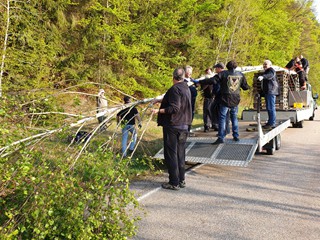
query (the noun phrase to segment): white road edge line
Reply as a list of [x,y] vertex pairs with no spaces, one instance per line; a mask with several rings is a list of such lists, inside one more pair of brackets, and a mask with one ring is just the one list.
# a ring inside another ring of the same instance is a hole
[[[139,202],[155,193],[161,189],[162,189],[162,187],[158,187],[146,193],[138,198],[137,199],[138,203]],[[199,168],[202,166],[206,165],[204,164],[199,164],[199,165],[193,168],[189,168],[191,169],[187,171],[185,175],[188,175],[190,172]]]

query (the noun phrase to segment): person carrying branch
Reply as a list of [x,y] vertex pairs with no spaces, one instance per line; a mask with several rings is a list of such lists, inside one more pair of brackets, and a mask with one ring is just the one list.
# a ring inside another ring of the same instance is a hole
[[169,175],[169,182],[161,184],[163,189],[178,190],[185,187],[185,154],[186,142],[188,135],[188,128],[191,124],[192,120],[192,109],[191,94],[187,82],[184,81],[185,76],[185,72],[183,68],[176,68],[173,73],[173,85],[165,94],[163,98],[159,109],[152,109],[152,112],[158,114],[157,122],[159,126],[162,126],[163,130],[163,134],[164,156]]
[[[105,94],[105,90],[104,89],[100,89],[96,98],[97,109],[97,113],[101,113],[105,111],[106,110],[108,106],[108,102],[104,95]],[[105,114],[97,118],[100,125],[100,129],[99,127],[100,132],[106,130],[106,128],[105,123],[103,123],[106,118]]]
[[[139,121],[138,122],[138,127],[142,128],[140,115],[136,107],[132,106],[124,109],[120,111],[117,115],[117,123],[121,122],[122,130],[122,139],[121,150],[124,158],[125,157],[126,157],[129,152],[130,155],[133,151],[136,144],[137,138],[137,134],[135,126],[136,122],[135,120]],[[123,98],[125,104],[127,104],[131,102],[130,97],[126,96]],[[128,141],[129,133],[131,133],[131,138],[130,143],[128,148]]]

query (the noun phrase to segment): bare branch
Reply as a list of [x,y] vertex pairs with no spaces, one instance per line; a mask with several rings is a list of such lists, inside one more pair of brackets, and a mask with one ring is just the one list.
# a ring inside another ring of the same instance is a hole
[[[52,97],[57,96],[61,94],[66,94],[73,93],[92,96],[98,96],[95,94],[91,94],[79,92],[73,91],[67,91],[70,89],[76,88],[81,86],[90,84],[95,85],[104,85],[109,87],[115,89],[115,88],[108,84],[101,84],[93,82],[86,82],[84,83],[78,84],[61,90],[55,93],[40,99],[36,99],[29,102],[28,102],[21,104],[21,108],[22,107],[29,104],[36,102],[42,101],[48,98],[48,97]],[[116,90],[124,95],[129,96],[133,99],[138,100],[134,97],[129,95],[122,92],[118,90]],[[109,102],[110,101],[116,103],[118,103],[117,102],[110,100],[112,99],[107,98]],[[43,89],[39,89],[42,91],[43,91]]]
[[[144,128],[144,129],[141,135],[140,136],[140,137],[134,149],[131,154],[131,158],[132,157],[138,146],[142,139],[142,138],[144,135],[147,129],[148,125],[149,125],[151,120],[152,120],[154,113],[152,112],[148,121],[145,127]],[[151,106],[150,104],[149,106]],[[129,148],[129,145],[128,146]]]
[[39,113],[28,113],[23,115],[43,115],[56,114],[65,115],[73,117],[86,117],[82,115],[80,115],[67,113],[61,112],[43,112]]
[[2,5],[6,10],[7,8],[7,6],[1,2],[0,1],[0,5]]
[[[104,111],[99,113],[94,116],[84,117],[86,118],[81,119],[74,123],[72,123],[67,127],[70,128],[80,126],[87,122],[95,119],[101,116],[107,116],[107,117],[99,126],[95,128],[82,148],[77,155],[75,159],[71,165],[69,169],[72,170],[74,167],[78,159],[81,155],[88,145],[92,137],[97,131],[101,125],[106,123],[110,121],[114,116],[116,113],[123,109],[128,107],[133,106],[144,103],[152,102],[156,99],[160,99],[164,96],[162,95],[160,96],[155,97],[157,98],[149,98],[141,100],[135,102],[112,108],[107,109]],[[3,157],[8,155],[10,153],[4,153],[10,148],[20,144],[23,143],[39,138],[43,138],[51,135],[57,132],[63,131],[61,130],[65,128],[65,126],[64,126],[57,129],[51,130],[44,133],[37,134],[18,141],[12,143],[4,147],[0,148],[0,156]]]
[[[61,130],[61,128],[58,129],[54,130],[53,130],[43,133],[31,136],[27,138],[19,140],[19,141],[14,142],[9,145],[5,147],[0,148],[0,154],[1,154],[7,150],[11,147],[12,147],[17,145],[28,141],[31,140],[44,136],[47,136],[52,134],[56,132]],[[2,158],[5,155],[1,155]]]

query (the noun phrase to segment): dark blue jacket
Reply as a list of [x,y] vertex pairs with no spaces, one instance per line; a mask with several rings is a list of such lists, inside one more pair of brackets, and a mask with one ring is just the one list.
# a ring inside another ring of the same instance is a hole
[[264,94],[279,95],[279,85],[276,74],[275,70],[271,67],[267,69],[266,69],[263,75],[263,81],[262,90]]

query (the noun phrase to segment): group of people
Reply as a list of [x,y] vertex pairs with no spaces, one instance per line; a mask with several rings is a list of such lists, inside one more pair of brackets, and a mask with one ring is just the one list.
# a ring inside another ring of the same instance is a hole
[[227,70],[224,70],[224,65],[221,63],[219,63],[214,66],[216,73],[213,77],[209,78],[199,81],[194,81],[202,86],[212,85],[212,94],[215,95],[214,102],[217,106],[218,113],[216,114],[211,113],[212,119],[213,121],[215,114],[218,121],[218,139],[212,144],[217,144],[224,143],[224,139],[228,131],[228,121],[229,115],[232,125],[232,135],[234,141],[239,141],[238,124],[237,116],[238,112],[238,105],[240,101],[240,88],[244,90],[248,90],[249,88],[245,76],[240,72],[235,70],[237,67],[237,63],[234,61],[229,61],[226,66]]
[[299,78],[299,82],[301,90],[305,90],[306,88],[307,78],[310,67],[309,66],[309,61],[301,55],[298,56],[294,58],[289,61],[285,68],[286,68],[289,70],[293,70],[297,73]]
[[[188,84],[191,94],[192,116],[192,122],[194,117],[196,100],[198,93],[198,88],[200,85],[200,90],[202,94],[203,100],[203,114],[204,132],[209,132],[210,127],[216,131],[218,130],[218,120],[217,115],[218,117],[217,111],[218,101],[219,97],[215,98],[215,95],[218,95],[219,89],[213,84],[209,80],[209,84],[207,84],[203,81],[199,82],[195,79],[192,78],[192,74],[193,68],[189,66],[184,67],[185,74],[184,81]],[[218,74],[223,71],[225,67],[223,63],[218,63],[213,66],[215,72],[210,68],[205,69],[205,78],[207,79],[211,78],[216,74]],[[192,133],[190,131],[192,125],[188,126],[189,136],[192,136]],[[228,123],[226,126],[229,132],[230,131],[228,127]]]
[[[188,70],[190,75],[190,66],[187,68],[178,68],[173,71],[173,85],[166,93],[163,98],[159,109],[153,109],[153,112],[158,114],[158,125],[163,127],[164,158],[168,169],[169,177],[169,181],[161,185],[164,189],[177,190],[186,186],[185,177],[185,145],[190,127],[194,114],[193,99],[190,87],[189,79],[186,80],[185,75]],[[216,74],[214,75],[207,69],[208,77],[203,80],[191,80],[195,84],[199,84],[204,92],[204,109],[207,109],[207,104],[212,104],[212,101],[218,102],[218,139],[212,144],[223,144],[227,131],[226,127],[229,113],[232,125],[232,135],[235,142],[239,141],[239,134],[237,114],[238,112],[238,105],[240,101],[240,89],[247,90],[249,89],[245,76],[241,72],[236,71],[237,63],[232,60],[226,64],[226,71],[223,64],[219,63],[214,66]],[[263,63],[264,72],[257,79],[261,82],[263,94],[265,98],[268,117],[268,122],[262,127],[265,129],[271,129],[275,127],[276,123],[276,106],[275,108],[276,97],[279,93],[279,83],[275,71],[272,67],[272,62],[266,59]],[[204,91],[209,88],[208,93],[211,91],[211,96]],[[216,96],[213,101],[213,94]]]
[[[268,114],[268,122],[262,127],[267,130],[276,127],[276,98],[280,93],[279,83],[275,71],[272,67],[272,62],[269,60],[265,60],[263,64],[264,73],[260,76],[258,78],[259,81],[262,81],[262,93],[264,96],[266,105],[266,109]],[[308,60],[301,55],[300,55],[289,61],[285,68],[289,70],[294,70],[298,74],[300,89],[303,90],[306,90],[307,76],[310,68]]]
[[[218,106],[218,113],[216,117],[217,127],[215,124],[215,120],[211,117],[211,125],[218,128],[218,139],[212,144],[219,144],[224,143],[227,132],[229,116],[232,124],[232,135],[234,141],[239,142],[238,115],[238,105],[240,101],[240,89],[246,90],[250,89],[243,73],[236,71],[237,63],[233,60],[226,63],[226,70],[223,63],[219,63],[213,66],[215,73],[214,75],[211,69],[206,70],[206,78],[203,80],[196,80],[191,78],[193,68],[190,66],[176,68],[173,72],[172,77],[172,81],[173,85],[167,90],[162,99],[155,99],[154,103],[161,102],[160,107],[150,110],[157,115],[157,124],[163,128],[163,136],[164,156],[169,175],[169,181],[161,185],[164,189],[177,190],[186,186],[185,179],[185,148],[187,139],[189,134],[195,111],[195,105],[197,94],[197,90],[196,86],[200,85],[203,92],[204,100],[203,104],[204,114],[203,118],[206,131],[209,127],[209,116],[213,115],[209,111],[209,106],[215,102]],[[268,121],[262,128],[269,129],[276,127],[276,109],[275,107],[276,97],[279,93],[279,85],[275,70],[272,68],[272,64],[270,60],[264,60],[263,65],[264,72],[257,78],[261,83],[263,94],[265,98],[268,115]],[[141,121],[138,111],[135,107],[129,107],[117,113],[117,121],[122,123],[122,152],[125,157],[128,150],[132,151],[136,142],[135,119],[137,119],[140,127]],[[297,67],[302,57],[293,62],[292,66],[288,64],[286,68],[290,69]],[[129,131],[133,134],[132,141],[128,148],[127,143]],[[130,103],[130,98],[125,96],[124,103],[126,104]],[[301,65],[306,68],[305,73],[308,69],[309,65]]]
[[[186,74],[189,68],[176,68],[173,73],[173,85],[166,93],[163,98],[159,109],[153,109],[152,112],[158,114],[158,125],[163,127],[163,136],[164,154],[165,162],[167,166],[170,180],[166,183],[162,184],[163,189],[177,190],[186,186],[185,179],[185,146],[188,135],[188,131],[191,125],[194,113],[192,92],[190,88],[192,86],[186,78]],[[212,89],[219,97],[219,106],[218,139],[213,143],[218,144],[223,143],[226,135],[226,123],[228,110],[230,114],[232,125],[233,141],[239,141],[237,113],[240,100],[240,87],[244,90],[249,89],[245,76],[240,72],[236,71],[237,64],[235,61],[231,61],[226,64],[227,70],[222,71],[210,78],[201,81],[202,86],[211,85]],[[194,84],[199,84],[200,81],[192,80]],[[221,66],[214,65],[216,68]]]

